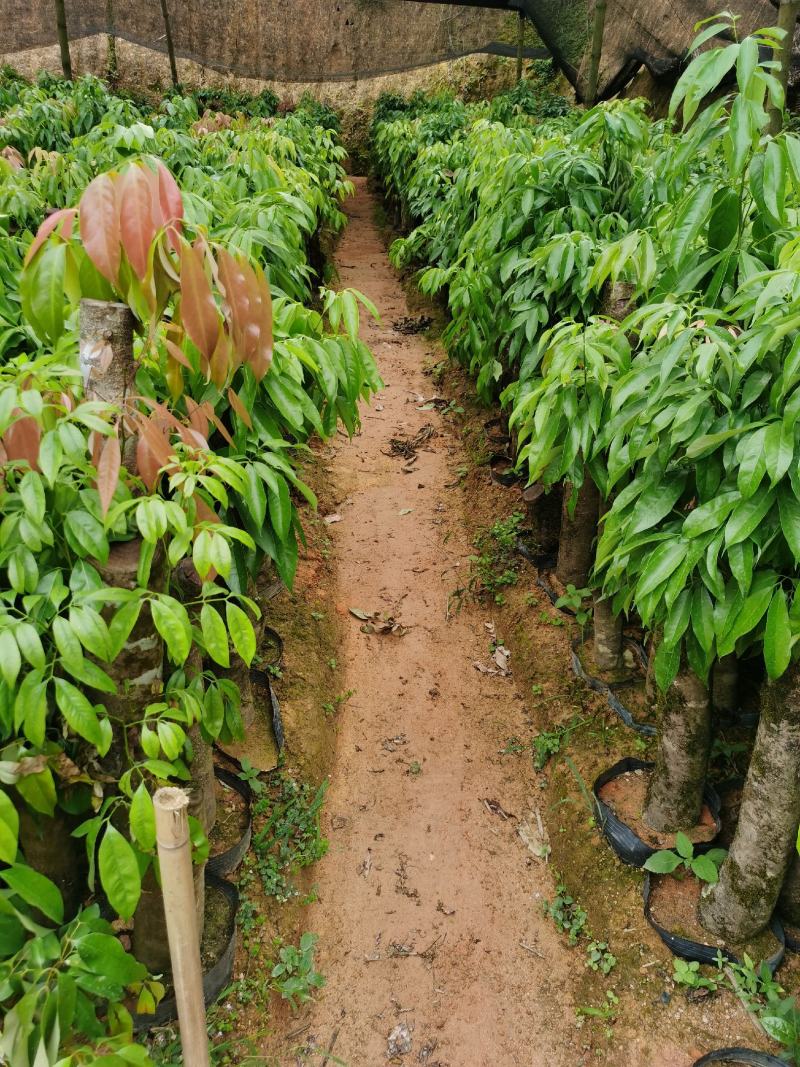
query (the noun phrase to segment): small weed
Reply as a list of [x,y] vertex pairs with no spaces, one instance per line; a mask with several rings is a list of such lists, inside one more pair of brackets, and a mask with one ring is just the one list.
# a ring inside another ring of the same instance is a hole
[[540,621],[555,627],[562,627],[566,625],[566,621],[562,616],[556,615],[552,615],[545,611],[540,611],[539,616]]
[[323,987],[325,983],[324,977],[314,969],[314,957],[317,935],[307,932],[301,936],[299,946],[281,945],[278,952],[278,960],[271,969],[272,987],[296,1010],[299,1005],[312,999],[315,991]]
[[555,606],[559,608],[567,608],[574,613],[576,620],[582,631],[591,618],[592,612],[591,605],[588,609],[584,607],[584,600],[592,597],[592,591],[587,588],[578,589],[571,583],[566,586],[566,591],[556,602]]
[[325,613],[317,611],[311,611],[311,616],[314,620],[318,621],[322,621],[325,617]]
[[315,792],[307,783],[299,783],[282,771],[273,777],[274,787],[265,791],[253,805],[255,819],[269,815],[266,821],[253,836],[253,851],[240,878],[240,886],[244,888],[258,876],[267,895],[285,901],[298,894],[290,879],[296,872],[320,859],[327,852],[328,842],[320,833],[319,816],[328,782],[324,782]]
[[349,690],[333,698],[334,699],[323,704],[323,710],[328,717],[332,717],[355,693],[355,690]]
[[409,764],[407,773],[412,776],[416,776],[422,773],[422,767],[419,761],[414,760]]
[[331,657],[328,661],[328,665],[331,670],[334,671],[336,670],[338,665],[335,657]]
[[713,884],[718,881],[719,868],[728,853],[725,849],[712,849],[702,855],[695,855],[694,846],[685,834],[679,832],[676,836],[676,851],[668,850],[660,850],[649,857],[644,865],[645,869],[654,873],[670,874],[683,867],[681,874],[689,871],[702,881]]
[[253,796],[259,796],[265,791],[265,785],[259,778],[260,773],[258,769],[254,768],[248,758],[244,757],[241,761],[241,770],[238,776],[241,780],[249,784]]
[[592,970],[608,976],[617,964],[617,959],[610,950],[608,943],[592,939],[589,943],[586,949],[586,965]]
[[524,518],[522,512],[515,512],[505,520],[499,520],[486,530],[477,535],[474,541],[477,554],[471,557],[472,572],[469,581],[469,591],[475,598],[490,597],[498,604],[504,603],[503,589],[517,584],[520,563],[516,551],[516,543]]
[[539,684],[531,684],[531,694],[535,696],[543,695],[544,690],[543,685]]
[[708,977],[700,973],[700,964],[696,961],[690,962],[677,958],[673,962],[674,969],[673,974],[673,981],[678,985],[686,986],[690,990],[703,989],[713,992],[718,989],[718,980]]
[[586,1006],[580,1006],[575,1010],[578,1017],[586,1017],[604,1019],[606,1020],[615,1018],[616,1012],[616,1008],[619,1003],[619,999],[612,990],[606,990],[606,1004],[600,1007]]
[[556,888],[556,895],[552,902],[543,901],[543,913],[552,919],[559,930],[567,933],[569,945],[575,945],[587,922],[587,913],[567,891],[566,886],[560,881]]
[[568,743],[572,733],[581,726],[586,725],[587,719],[574,719],[568,724],[550,731],[542,731],[532,740],[533,765],[536,770],[543,770],[551,758],[561,752],[562,746]]
[[524,743],[514,736],[507,739],[504,747],[499,750],[500,754],[507,755],[521,755],[527,750],[528,746]]

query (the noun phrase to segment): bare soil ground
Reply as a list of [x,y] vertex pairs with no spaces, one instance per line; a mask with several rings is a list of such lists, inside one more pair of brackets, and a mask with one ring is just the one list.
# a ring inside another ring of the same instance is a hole
[[[341,284],[366,292],[380,309],[381,323],[364,322],[363,337],[375,353],[387,387],[363,413],[363,431],[351,442],[344,435],[312,457],[321,510],[282,623],[288,664],[281,686],[290,763],[315,780],[331,774],[322,820],[330,853],[300,879],[305,892],[315,887],[316,903],[271,913],[280,933],[296,941],[302,929],[319,934],[317,965],[328,983],[313,1003],[293,1014],[273,998],[268,1016],[246,1022],[252,1035],[259,1021],[270,1029],[260,1046],[270,1065],[375,1067],[386,1062],[434,1067],[574,1067],[601,1062],[620,1067],[689,1067],[702,1052],[727,1045],[765,1046],[730,993],[693,1004],[671,980],[672,958],[642,917],[641,874],[619,864],[597,831],[585,793],[596,775],[624,755],[648,756],[648,745],[621,726],[602,698],[573,677],[569,664],[569,639],[577,631],[534,586],[535,571],[524,563],[502,606],[463,595],[470,583],[475,534],[523,507],[518,489],[493,486],[485,462],[490,451],[484,425],[493,413],[475,406],[473,386],[444,361],[441,348],[412,325],[437,310],[409,295],[390,266],[366,181],[357,178],[357,196],[347,204],[350,221],[336,255]],[[554,898],[559,877],[588,913],[587,930],[609,944],[619,963],[608,977],[585,967],[586,936],[572,949],[541,906]],[[542,772],[533,767],[530,747],[538,733],[579,721]],[[511,650],[510,673],[494,673],[493,636]],[[447,400],[425,404],[438,392]]]

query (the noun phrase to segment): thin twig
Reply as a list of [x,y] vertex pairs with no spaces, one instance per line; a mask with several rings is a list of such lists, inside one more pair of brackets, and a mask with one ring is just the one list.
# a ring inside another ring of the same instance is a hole
[[326,1067],[330,1059],[332,1052],[340,1031],[337,1028],[333,1033],[326,1052],[322,1062],[321,1067]]

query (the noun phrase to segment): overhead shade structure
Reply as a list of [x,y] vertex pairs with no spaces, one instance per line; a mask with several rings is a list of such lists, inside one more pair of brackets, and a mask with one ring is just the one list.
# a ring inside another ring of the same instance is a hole
[[[608,0],[598,83],[598,96],[607,97],[621,90],[643,66],[657,79],[673,79],[681,68],[698,22],[718,15],[723,8],[740,17],[737,28],[740,37],[776,22],[776,9],[771,0],[734,0],[724,3],[719,0]],[[454,7],[477,7],[520,12],[533,23],[543,43],[576,89],[579,99],[584,99],[586,95],[594,17],[595,0],[445,0],[422,0],[431,4],[447,3]]]
[[[275,0],[167,0],[174,55],[222,72],[273,81],[310,82],[350,80],[409,70],[476,53],[516,56],[514,15],[500,2],[483,7],[449,7],[405,0],[384,0],[372,4],[357,0],[303,0],[302,4]],[[114,37],[166,54],[167,50],[163,4],[155,0],[64,0],[68,34],[72,42],[113,32]],[[13,7],[4,23],[1,60],[13,64],[15,53],[57,44],[58,36],[52,0],[0,0],[0,10]],[[526,49],[526,58],[546,57],[546,49]]]

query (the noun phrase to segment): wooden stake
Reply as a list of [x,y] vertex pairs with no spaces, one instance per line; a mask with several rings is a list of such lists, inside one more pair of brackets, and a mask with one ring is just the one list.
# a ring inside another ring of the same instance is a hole
[[518,14],[517,56],[516,57],[516,82],[518,83],[522,80],[523,66],[523,56],[525,32],[525,18],[521,10]]
[[[780,65],[777,75],[784,91],[784,107],[792,61],[792,52],[795,26],[800,9],[800,0],[779,0],[778,15],[776,25],[785,31],[777,56]],[[774,136],[780,131],[783,121],[783,110],[769,104],[770,119],[769,132]]]
[[66,79],[72,80],[72,68],[64,0],[54,0],[58,40],[60,48],[61,62],[63,74]]
[[161,8],[165,29],[165,35],[170,65],[172,82],[174,87],[178,88],[179,82],[171,28],[170,18],[168,9],[167,0],[160,0]]
[[189,797],[182,789],[166,787],[155,792],[154,799],[157,844],[167,930],[184,1063],[193,1067],[210,1067],[202,977],[199,936],[197,926],[188,818]]
[[599,73],[603,42],[604,28],[606,14],[607,0],[595,0],[595,4],[592,45],[587,85],[586,104],[591,107],[596,103],[599,77]]

